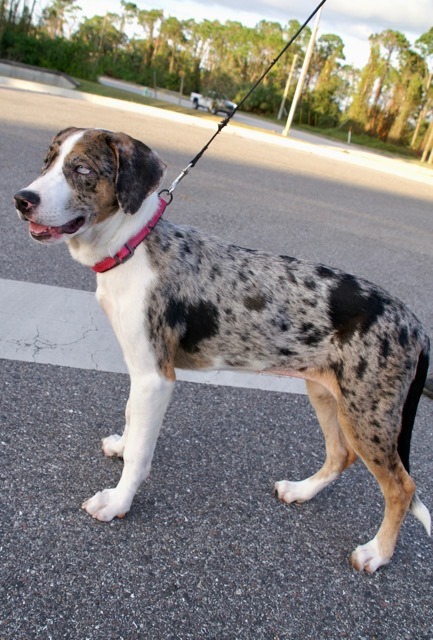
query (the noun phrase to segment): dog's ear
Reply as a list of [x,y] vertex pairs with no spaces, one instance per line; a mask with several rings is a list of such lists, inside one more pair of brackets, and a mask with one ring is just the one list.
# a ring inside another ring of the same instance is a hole
[[143,143],[123,133],[108,133],[106,139],[109,146],[113,149],[117,161],[116,192],[118,201],[124,212],[132,214],[138,210],[145,198],[155,191],[161,183],[167,165],[160,159],[158,155]]

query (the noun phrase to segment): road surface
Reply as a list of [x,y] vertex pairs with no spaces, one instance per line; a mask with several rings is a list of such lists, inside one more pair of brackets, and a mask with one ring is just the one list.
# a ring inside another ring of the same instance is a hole
[[[42,247],[30,241],[11,204],[13,194],[36,177],[52,134],[69,125],[125,130],[155,148],[168,163],[167,186],[210,135],[196,120],[180,121],[151,109],[132,111],[113,102],[94,102],[0,88],[0,202],[2,221],[1,283],[12,304],[2,299],[1,372],[1,577],[0,638],[4,640],[57,639],[246,640],[339,640],[346,637],[361,640],[431,640],[433,624],[432,601],[433,545],[413,516],[406,519],[392,564],[372,576],[358,575],[347,564],[351,550],[374,535],[382,515],[382,497],[373,479],[361,464],[356,464],[334,485],[303,506],[282,506],[272,496],[273,482],[285,477],[299,479],[319,468],[324,453],[321,435],[307,398],[303,394],[179,382],[158,443],[152,473],[125,519],[108,524],[96,523],[79,509],[82,500],[118,480],[122,462],[102,458],[98,440],[121,427],[128,377],[105,364],[86,368],[78,309],[91,310],[95,275],[71,260],[65,246]],[[221,135],[179,187],[166,214],[176,221],[199,226],[232,242],[331,264],[375,280],[408,303],[433,333],[433,192],[430,182],[412,176],[409,165],[373,163],[372,169],[346,154],[335,155],[247,136],[234,132]],[[431,471],[433,402],[423,397],[414,433],[411,467],[423,499],[432,510],[433,478]],[[107,330],[101,350],[109,351],[115,340]],[[59,348],[69,355],[58,362]],[[56,329],[57,341],[47,334]]]

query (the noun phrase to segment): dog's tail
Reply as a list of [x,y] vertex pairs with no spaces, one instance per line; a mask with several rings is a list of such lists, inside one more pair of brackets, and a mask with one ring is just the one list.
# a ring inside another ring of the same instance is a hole
[[[401,429],[398,440],[398,453],[403,464],[408,473],[410,473],[409,457],[412,432],[418,405],[423,389],[427,375],[429,364],[429,342],[427,337],[425,344],[419,356],[415,377],[412,382],[403,408]],[[429,536],[431,535],[431,519],[429,511],[415,492],[409,508],[412,513],[424,526]]]
[[416,492],[413,497],[409,508],[411,512],[421,523],[424,527],[428,535],[431,536],[431,517],[429,511],[425,505],[420,499]]

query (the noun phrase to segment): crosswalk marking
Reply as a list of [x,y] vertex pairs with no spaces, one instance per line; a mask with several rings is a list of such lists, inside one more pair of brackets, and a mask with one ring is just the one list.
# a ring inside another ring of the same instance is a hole
[[[0,358],[28,362],[119,373],[127,373],[120,348],[108,321],[91,292],[12,280],[0,279],[0,299],[2,303],[0,311]],[[287,377],[230,371],[193,371],[177,370],[177,379],[182,381],[301,394],[306,393],[305,384],[302,380]]]

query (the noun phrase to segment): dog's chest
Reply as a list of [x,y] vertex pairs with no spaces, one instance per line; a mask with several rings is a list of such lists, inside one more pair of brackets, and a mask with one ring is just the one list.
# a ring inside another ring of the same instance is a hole
[[107,316],[119,342],[128,366],[138,364],[142,367],[143,358],[149,357],[149,345],[145,329],[146,310],[150,293],[154,286],[157,276],[150,266],[143,246],[137,248],[134,258],[104,274],[98,274],[96,297],[101,307]]

